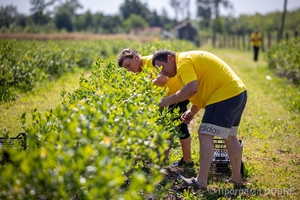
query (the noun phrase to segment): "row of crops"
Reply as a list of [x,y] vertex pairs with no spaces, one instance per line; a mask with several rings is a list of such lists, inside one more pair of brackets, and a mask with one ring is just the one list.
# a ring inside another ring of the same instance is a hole
[[[18,142],[14,144],[16,148],[6,148],[5,150],[11,161],[0,164],[0,199],[126,199],[144,199],[146,195],[161,198],[167,190],[168,184],[162,184],[163,176],[160,171],[162,169],[165,150],[171,145],[179,145],[169,141],[176,133],[175,127],[171,119],[175,117],[166,110],[159,111],[158,102],[166,93],[163,88],[154,86],[149,76],[150,69],[146,69],[139,75],[132,74],[117,66],[115,59],[119,51],[128,46],[126,44],[103,42],[85,42],[81,43],[71,42],[31,42],[13,42],[9,41],[2,43],[13,48],[15,52],[25,50],[18,48],[24,45],[32,54],[29,58],[28,54],[11,57],[10,65],[16,69],[15,64],[21,65],[25,59],[32,59],[33,63],[24,65],[24,68],[37,65],[33,68],[43,68],[48,62],[52,68],[51,62],[61,62],[62,73],[75,67],[86,67],[90,72],[89,76],[82,75],[79,81],[79,87],[71,93],[65,90],[61,92],[62,100],[57,108],[42,113],[32,110],[32,122],[28,123],[26,114],[22,114],[22,123],[27,136],[26,140],[27,146],[26,150],[21,150],[22,146]],[[194,48],[193,44],[181,41],[167,42],[156,41],[151,44],[130,47],[138,49],[141,55],[153,53],[157,48],[169,48],[177,51],[181,49]],[[73,62],[75,55],[83,65]],[[106,57],[98,52],[108,51]],[[6,59],[7,66],[10,59]],[[72,50],[72,54],[67,51]],[[80,51],[85,53],[80,55]],[[56,77],[60,73],[55,73]]]
[[286,77],[290,82],[296,84],[296,85],[300,85],[300,40],[299,38],[295,38],[289,41],[285,41],[285,40],[276,44],[269,49],[268,54],[267,53],[268,59],[269,67],[274,70],[276,74],[282,77]]
[[[174,42],[173,46],[166,43],[161,43],[157,42],[153,44],[138,46],[138,43],[130,41],[84,41],[42,41],[44,42],[32,41],[0,40],[0,91],[0,102],[14,100],[17,93],[22,92],[33,91],[36,85],[46,80],[54,80],[66,72],[73,71],[78,67],[88,69],[95,62],[96,58],[109,59],[114,59],[116,55],[121,49],[129,46],[137,48],[141,55],[145,55],[152,54],[156,49],[170,47],[175,50],[185,46],[180,41]],[[299,84],[300,78],[300,66],[299,37],[289,41],[283,41],[272,46],[268,51],[267,55],[270,68],[274,69],[278,75],[286,77],[295,84]],[[192,48],[190,43],[187,49]]]
[[94,43],[81,41],[82,42],[70,41],[27,41],[5,40],[0,40],[0,82],[1,86],[0,93],[0,101],[8,101],[16,99],[16,93],[32,91],[40,83],[46,80],[54,80],[67,72],[72,72],[75,68],[79,67],[87,69],[92,65],[96,58],[102,57],[106,59],[110,56],[116,54],[118,50],[118,44],[120,47],[120,42],[116,42],[110,45],[108,42],[99,41]]
[[[132,74],[117,66],[115,59],[118,52],[127,47],[136,48],[141,55],[152,54],[155,50],[164,48],[176,51],[189,50],[195,48],[191,43],[180,41],[155,41],[151,43],[142,45],[131,41],[35,41],[1,41],[1,101],[11,101],[18,92],[33,91],[37,84],[57,78],[62,74],[80,67],[90,71],[90,76],[82,76],[78,81],[80,86],[72,92],[62,90],[62,100],[56,108],[42,113],[33,110],[31,123],[26,117],[26,112],[22,116],[22,124],[27,135],[26,150],[18,143],[14,144],[15,148],[5,147],[0,156],[9,156],[10,162],[0,163],[0,199],[145,199],[148,195],[153,199],[159,199],[165,196],[169,185],[164,183],[161,172],[163,164],[164,152],[170,145],[177,146],[177,140],[167,140],[177,134],[171,119],[177,117],[166,110],[161,110],[156,106],[161,97],[165,95],[165,91],[153,85],[149,76],[149,71],[145,70],[139,75]],[[277,54],[275,50],[270,55]]]

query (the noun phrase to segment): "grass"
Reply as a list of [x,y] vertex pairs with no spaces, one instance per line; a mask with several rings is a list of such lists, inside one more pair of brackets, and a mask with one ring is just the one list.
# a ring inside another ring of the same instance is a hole
[[[239,139],[242,139],[244,143],[243,152],[243,161],[246,167],[246,172],[245,181],[249,190],[242,194],[237,195],[225,194],[233,187],[229,184],[225,184],[221,181],[210,181],[209,187],[214,192],[210,194],[205,194],[185,192],[179,195],[187,199],[198,199],[202,197],[206,199],[236,199],[297,199],[300,195],[300,155],[300,122],[299,112],[293,109],[293,105],[299,105],[299,88],[288,84],[285,80],[275,77],[268,68],[264,53],[260,52],[260,57],[258,62],[252,61],[252,52],[248,51],[243,51],[223,49],[214,49],[210,47],[203,47],[202,49],[212,52],[227,62],[241,78],[248,88],[248,101],[247,106],[244,112],[239,131]],[[6,130],[13,134],[22,132],[21,123],[19,119],[20,115],[25,112],[29,115],[33,109],[37,109],[42,112],[48,109],[55,108],[60,102],[60,93],[63,87],[68,91],[71,91],[79,85],[80,71],[72,74],[67,74],[55,82],[48,83],[38,89],[32,93],[22,94],[16,101],[3,103],[0,104],[1,119],[0,124],[1,131]],[[195,161],[199,161],[199,147],[197,135],[197,131],[202,115],[203,111],[200,111],[190,126],[191,134],[193,139],[192,143],[193,147],[192,152]],[[170,155],[170,162],[180,159],[181,153],[180,148],[173,149]],[[257,194],[250,194],[252,191]]]
[[61,92],[63,88],[70,92],[75,88],[79,87],[79,78],[81,73],[83,72],[82,69],[78,69],[73,73],[69,73],[64,75],[54,82],[46,82],[41,86],[37,87],[35,91],[24,94],[19,94],[16,101],[4,102],[0,102],[0,110],[1,114],[0,119],[0,136],[2,132],[8,132],[10,136],[15,136],[19,133],[24,131],[21,126],[21,122],[20,117],[23,113],[26,113],[26,117],[29,121],[31,118],[31,112],[36,108],[39,112],[43,112],[49,109],[54,109],[60,104],[61,100],[60,92]]

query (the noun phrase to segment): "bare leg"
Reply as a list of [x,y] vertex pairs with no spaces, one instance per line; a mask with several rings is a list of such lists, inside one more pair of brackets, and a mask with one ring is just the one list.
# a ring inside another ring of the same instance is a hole
[[225,141],[226,147],[232,168],[232,182],[235,184],[240,185],[242,184],[241,171],[240,173],[242,158],[242,154],[240,144],[236,136],[229,136]]
[[200,187],[201,188],[207,188],[208,176],[209,171],[213,157],[214,153],[214,146],[213,139],[214,137],[210,135],[199,134],[200,152],[200,165],[198,173],[196,180]]
[[183,161],[187,162],[185,163],[190,163],[192,161],[191,154],[191,137],[189,137],[185,139],[180,139],[181,146],[183,154]]
[[[188,163],[192,162],[191,153],[191,137],[184,139],[180,139],[181,146],[183,154],[183,162],[184,160],[187,164]],[[170,154],[170,149],[168,149],[164,152],[165,158],[164,160],[168,160],[169,152]]]

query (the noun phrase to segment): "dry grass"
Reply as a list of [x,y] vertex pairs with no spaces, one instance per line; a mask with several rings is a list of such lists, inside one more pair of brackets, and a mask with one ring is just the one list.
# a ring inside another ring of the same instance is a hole
[[162,37],[159,31],[160,30],[155,30],[148,32],[146,30],[135,34],[131,33],[132,34],[101,34],[79,33],[55,33],[51,34],[19,33],[5,33],[0,34],[0,39],[7,39],[28,40],[125,40],[143,42],[149,42],[154,40],[155,39],[159,39]]

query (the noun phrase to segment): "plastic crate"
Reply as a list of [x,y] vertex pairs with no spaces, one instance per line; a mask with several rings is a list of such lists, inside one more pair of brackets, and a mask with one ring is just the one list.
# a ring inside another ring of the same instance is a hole
[[[212,178],[217,178],[227,176],[229,177],[231,174],[231,169],[230,160],[226,149],[226,145],[223,139],[219,138],[214,138],[214,154],[210,169],[210,173]],[[244,169],[244,165],[242,161],[241,168],[241,174],[243,174]],[[241,140],[239,140],[241,147],[241,151],[243,151],[243,141]]]
[[[6,163],[4,162],[9,162],[11,161],[10,158],[8,151],[7,152],[6,148],[19,148],[19,150],[26,150],[27,146],[26,137],[27,137],[27,133],[21,133],[14,137],[7,138],[3,137],[0,137],[0,164],[4,165]],[[19,145],[16,146],[16,141]]]

